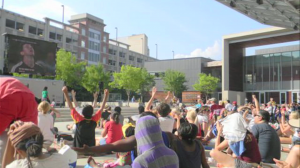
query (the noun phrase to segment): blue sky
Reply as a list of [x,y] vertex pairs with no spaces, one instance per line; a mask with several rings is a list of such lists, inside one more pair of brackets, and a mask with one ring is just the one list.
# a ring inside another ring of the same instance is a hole
[[[222,36],[247,31],[269,27],[271,26],[261,24],[223,5],[214,0],[83,0],[32,0],[28,1],[22,0],[6,0],[4,8],[8,10],[43,21],[43,16],[62,21],[62,9],[61,5],[65,5],[65,22],[70,19],[71,14],[88,13],[103,19],[106,26],[104,30],[110,34],[110,38],[115,39],[116,35],[115,27],[118,27],[118,37],[129,36],[135,34],[146,34],[148,37],[148,44],[150,51],[150,56],[156,57],[156,49],[155,44],[158,44],[158,59],[172,59],[173,55],[173,50],[176,58],[203,56],[218,60],[221,60],[222,42]],[[247,50],[248,55],[254,54],[255,47]],[[282,45],[297,44],[295,43],[280,44]]]

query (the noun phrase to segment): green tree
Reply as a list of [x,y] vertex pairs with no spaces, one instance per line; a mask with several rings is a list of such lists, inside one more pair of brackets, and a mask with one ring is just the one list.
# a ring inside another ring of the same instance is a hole
[[180,97],[180,95],[183,91],[187,90],[187,86],[184,84],[186,81],[185,74],[179,71],[171,70],[167,70],[163,76],[162,74],[162,78],[165,86],[164,90],[171,91],[175,96]]
[[88,67],[86,67],[86,70],[82,78],[82,79],[81,83],[84,88],[91,93],[93,93],[97,91],[99,92],[99,86],[100,82],[104,82],[103,83],[106,89],[106,86],[107,88],[110,78],[110,74],[104,71],[104,69],[102,65],[100,64],[96,66],[94,65],[92,65]]
[[128,100],[128,106],[129,104],[130,94],[133,90],[134,92],[141,88],[140,87],[142,82],[142,80],[141,69],[139,68],[133,67],[129,65],[127,65],[121,67],[121,70],[118,74],[117,72],[113,73],[113,75],[114,81],[109,84],[111,86],[114,88],[123,89],[127,90],[126,91],[127,96]]
[[214,92],[218,87],[218,85],[219,79],[210,75],[211,74],[207,75],[204,73],[200,73],[199,76],[199,81],[194,84],[193,87],[196,90],[201,92],[201,94],[205,94],[206,99],[207,101],[208,94],[210,94]]
[[140,89],[136,90],[138,91],[136,92],[141,94],[141,102],[143,102],[143,97],[145,93],[149,92],[150,89],[154,86],[155,86],[154,75],[149,74],[146,69],[142,68],[141,71],[141,78],[142,76],[141,82]]
[[81,83],[81,79],[84,74],[85,70],[86,63],[84,62],[77,62],[76,57],[70,52],[68,52],[62,49],[61,49],[57,52],[56,65],[56,79],[65,81],[66,85],[70,87],[75,87],[75,86],[80,84]]

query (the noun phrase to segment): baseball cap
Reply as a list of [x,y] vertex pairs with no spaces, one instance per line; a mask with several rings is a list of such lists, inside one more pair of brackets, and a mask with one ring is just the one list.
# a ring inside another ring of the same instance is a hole
[[232,104],[237,104],[237,101],[233,101]]

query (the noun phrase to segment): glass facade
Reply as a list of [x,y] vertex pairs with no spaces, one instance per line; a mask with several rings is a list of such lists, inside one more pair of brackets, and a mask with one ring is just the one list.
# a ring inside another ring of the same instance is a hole
[[244,61],[243,65],[244,69],[244,91],[262,91],[262,90],[266,91],[285,90],[285,91],[290,90],[298,90],[299,92],[300,86],[300,51],[290,51],[292,52],[275,53],[271,54],[257,55],[244,57]]

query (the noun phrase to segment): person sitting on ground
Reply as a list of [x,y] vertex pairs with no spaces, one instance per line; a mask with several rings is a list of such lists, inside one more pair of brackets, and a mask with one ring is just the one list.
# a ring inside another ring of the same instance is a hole
[[135,135],[137,142],[137,146],[138,156],[134,161],[132,165],[132,167],[167,167],[178,168],[179,166],[179,162],[177,154],[172,150],[165,146],[164,142],[163,141],[162,132],[159,125],[159,121],[155,117],[151,116],[145,116],[138,119],[135,131]]
[[136,122],[139,118],[142,113],[145,112],[145,107],[143,106],[139,106],[138,109],[139,114],[137,115],[133,115],[131,118],[132,120]]
[[295,130],[295,134],[294,136],[298,137],[297,138],[294,142],[294,143],[285,161],[280,161],[274,158],[274,160],[279,168],[299,168],[300,166],[300,159],[299,161],[300,155],[300,118],[297,119],[290,119],[289,122],[290,126],[292,126]]
[[278,136],[276,131],[268,124],[270,119],[270,115],[268,111],[260,110],[258,114],[255,115],[255,119],[254,120],[255,124],[252,128],[252,133],[256,139],[257,139],[260,153],[262,160],[265,163],[275,163],[272,158],[280,159],[281,154],[280,147],[280,141],[279,136]]
[[[121,139],[122,139],[123,135],[122,130],[122,125],[121,125],[119,120],[120,114],[117,112],[115,112],[110,115],[110,121],[108,122],[106,122],[104,129],[101,134],[102,138],[103,137],[100,141],[100,145],[102,145],[112,143]],[[107,138],[105,138],[106,136],[107,134]]]
[[0,168],[1,166],[1,162],[7,139],[7,132],[10,125],[13,121],[20,120],[26,122],[30,121],[37,124],[37,115],[38,117],[37,103],[34,94],[30,91],[28,87],[27,87],[17,79],[9,77],[1,77],[0,84],[0,121],[1,119],[0,126]]
[[73,146],[76,147],[82,147],[84,144],[90,146],[95,146],[95,129],[97,125],[97,122],[99,122],[101,116],[101,112],[102,112],[105,106],[108,96],[109,92],[106,88],[104,91],[104,96],[103,100],[102,105],[93,117],[94,108],[91,105],[85,106],[82,111],[82,116],[79,114],[73,106],[68,95],[68,90],[66,86],[65,85],[62,89],[63,92],[66,100],[70,109],[72,118],[76,124],[76,128],[74,137]]
[[110,119],[111,111],[111,107],[107,105],[106,104],[104,112],[101,114],[100,124],[100,128],[104,128],[106,121],[107,123]]
[[118,106],[114,108],[114,111],[118,113],[119,115],[119,122],[122,126],[124,122],[124,117],[121,113],[122,110],[121,107]]
[[[91,157],[89,157],[88,161],[88,165],[93,168],[103,168],[101,167],[107,168],[119,166],[131,165],[134,160],[135,156],[136,158],[136,153],[133,149],[133,151],[125,152],[118,152],[117,155],[118,159],[114,162],[108,163],[104,163],[103,165],[95,162],[95,160]],[[125,131],[124,137],[126,138],[134,135],[135,129],[135,127],[131,126],[129,126]]]
[[[17,121],[12,124],[8,133],[9,138],[8,143],[6,148],[2,167],[11,168],[47,168],[54,167],[65,168],[69,168],[68,161],[63,159],[62,155],[57,153],[51,154],[48,153],[43,155],[42,151],[44,139],[43,135],[39,127],[34,124],[30,122],[25,122]],[[21,157],[26,159],[14,159],[14,153]]]
[[192,168],[197,168],[201,167],[205,168],[209,168],[209,166],[207,163],[205,155],[205,151],[203,146],[200,142],[196,140],[197,132],[198,134],[198,129],[196,125],[195,124],[187,123],[187,122],[181,124],[178,130],[179,138],[172,141],[172,148],[176,153],[178,155],[179,161],[179,167],[182,168],[187,168],[185,167]]
[[203,134],[204,132],[203,136],[207,136],[206,135],[208,131],[208,125],[209,127],[208,122],[209,122],[208,119],[209,112],[210,110],[208,106],[202,106],[199,110],[199,111],[197,115],[198,122],[201,126],[202,124],[201,130],[203,130]]
[[[238,113],[234,113],[225,118],[220,124],[219,120],[216,124],[217,124],[217,135],[215,143],[215,149],[210,152],[210,154],[218,164],[220,164],[225,167],[247,168],[256,167],[260,164],[261,158],[257,142],[251,132],[246,129],[247,125],[242,116]],[[232,152],[233,150],[233,156],[226,154],[221,151],[229,147]],[[225,137],[223,142],[220,141],[221,135]]]
[[44,139],[43,147],[48,151],[52,150],[53,149],[49,147],[52,145],[52,144],[55,138],[55,136],[52,132],[51,129],[53,129],[53,117],[47,112],[49,112],[51,108],[50,104],[46,101],[43,101],[39,104],[38,109],[39,112],[38,117],[38,127],[40,128],[43,135]]
[[198,129],[196,130],[198,130],[196,138],[198,139],[202,139],[204,136],[204,131],[200,128],[202,128],[201,124],[198,123],[198,120],[196,111],[194,109],[190,109],[187,113],[186,119],[188,122],[196,125]]
[[[281,133],[280,142],[283,144],[291,144],[293,139],[290,137],[295,133],[290,125],[287,123],[286,122],[284,117],[281,118],[280,129]],[[299,112],[297,111],[292,111],[290,115],[289,114],[289,119],[298,119],[300,116]]]

